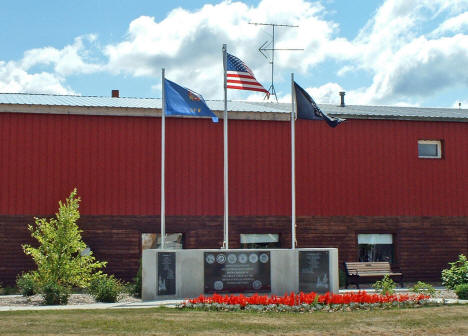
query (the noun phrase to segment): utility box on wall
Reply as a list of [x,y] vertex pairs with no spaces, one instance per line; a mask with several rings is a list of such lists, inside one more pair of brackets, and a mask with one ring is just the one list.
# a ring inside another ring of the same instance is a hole
[[202,250],[198,249],[188,250],[169,250],[149,249],[143,251],[142,286],[142,300],[186,299],[204,294],[210,295],[214,293],[225,294],[241,293],[246,294],[261,293],[279,295],[298,291],[323,293],[328,292],[338,293],[339,288],[338,265],[338,250],[334,248],[309,248],[290,250],[282,249],[248,250],[244,249],[216,250]]

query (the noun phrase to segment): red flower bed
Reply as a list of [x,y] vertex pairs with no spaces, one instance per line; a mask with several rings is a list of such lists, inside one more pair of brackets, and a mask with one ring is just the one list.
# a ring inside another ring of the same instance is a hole
[[422,294],[417,295],[401,294],[386,295],[376,294],[370,294],[365,291],[360,291],[355,293],[337,294],[328,293],[320,295],[313,292],[309,293],[304,293],[300,292],[299,294],[292,293],[288,295],[280,296],[271,296],[255,294],[251,296],[237,295],[224,295],[214,294],[211,296],[200,295],[199,297],[187,300],[188,303],[195,304],[212,304],[239,305],[244,308],[247,305],[279,305],[296,306],[304,304],[341,305],[354,303],[359,304],[390,303],[397,302],[401,303],[411,301],[411,302],[420,303],[420,301],[429,299],[429,296]]

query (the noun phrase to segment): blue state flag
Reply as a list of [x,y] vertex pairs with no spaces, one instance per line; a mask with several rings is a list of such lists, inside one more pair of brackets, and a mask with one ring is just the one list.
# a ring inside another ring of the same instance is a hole
[[180,115],[200,117],[204,116],[212,118],[213,122],[217,122],[218,120],[217,116],[209,109],[201,95],[189,89],[183,87],[169,80],[164,79],[165,91],[165,107],[166,115],[171,116],[176,115]]
[[337,118],[329,116],[323,112],[322,112],[313,99],[306,91],[295,82],[294,83],[297,112],[297,119],[320,120],[325,120],[330,127],[335,127],[339,124],[345,121],[345,119]]

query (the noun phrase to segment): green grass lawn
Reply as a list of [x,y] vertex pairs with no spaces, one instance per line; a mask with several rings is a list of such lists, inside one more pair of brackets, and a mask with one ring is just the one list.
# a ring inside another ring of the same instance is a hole
[[383,335],[468,335],[468,305],[457,305],[395,310],[355,311],[351,312],[277,313],[227,312],[211,312],[179,310],[166,308],[142,309],[74,310],[24,311],[0,312],[0,335],[203,335],[358,335],[362,334]]

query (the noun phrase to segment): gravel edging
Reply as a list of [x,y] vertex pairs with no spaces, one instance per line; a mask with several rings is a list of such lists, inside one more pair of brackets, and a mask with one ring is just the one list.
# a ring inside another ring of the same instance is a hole
[[[4,295],[0,296],[0,307],[5,306],[17,307],[36,306],[47,306],[42,303],[43,300],[41,295],[37,294],[29,297],[25,297],[21,295]],[[73,306],[93,304],[97,303],[91,295],[87,294],[71,294],[68,301],[68,306]],[[139,298],[136,298],[127,294],[119,296],[117,303],[125,304],[126,303],[138,303],[143,301]]]

